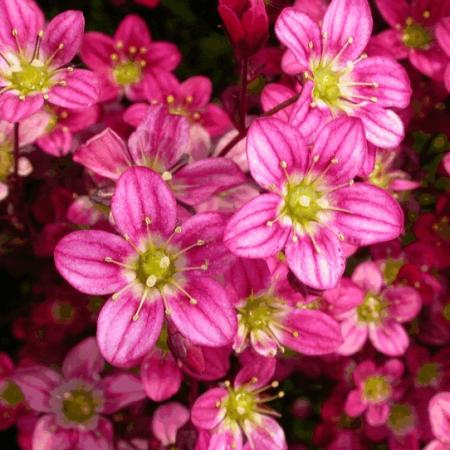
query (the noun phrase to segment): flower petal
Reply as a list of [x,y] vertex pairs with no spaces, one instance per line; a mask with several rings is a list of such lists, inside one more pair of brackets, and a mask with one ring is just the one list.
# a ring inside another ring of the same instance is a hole
[[275,219],[282,199],[277,194],[262,194],[248,202],[232,216],[225,230],[224,241],[228,248],[234,253],[239,256],[253,258],[268,257],[274,255],[283,248],[291,231],[289,227],[285,227],[276,222],[269,226],[266,224]]
[[345,407],[345,412],[348,416],[353,417],[357,417],[361,415],[367,408],[367,404],[362,400],[361,396],[361,392],[357,389],[350,392],[346,400]]
[[345,261],[342,249],[338,238],[330,231],[324,228],[320,228],[313,233],[313,237],[306,235],[299,237],[297,243],[290,239],[286,246],[286,253],[287,263],[289,267],[298,279],[303,283],[311,287],[318,289],[328,289],[336,286],[344,271],[345,267]]
[[[122,235],[126,235],[138,245],[140,239],[148,234],[148,229],[166,236],[174,230],[176,222],[176,202],[172,193],[160,176],[148,168],[142,167],[131,167],[119,179],[113,196],[111,209],[115,224]],[[151,223],[147,224],[148,219]]]
[[314,170],[319,174],[326,170],[326,174],[324,178],[330,186],[348,182],[356,176],[360,169],[367,155],[367,148],[366,139],[362,122],[358,119],[345,116],[332,121],[323,127],[319,133],[313,148],[312,157],[320,157],[314,166]]
[[[328,7],[323,20],[322,33],[326,33],[326,54],[330,57],[334,57],[347,45],[345,50],[341,54],[338,60],[342,63],[355,60],[359,57],[366,47],[369,41],[372,31],[373,24],[371,10],[367,0],[333,0]],[[353,40],[347,46],[350,38]]]
[[346,320],[341,323],[341,330],[344,342],[337,351],[338,354],[343,355],[352,355],[358,352],[363,346],[367,339],[368,334],[368,330],[366,326],[361,326],[357,324],[355,320],[352,318]]
[[84,144],[77,148],[72,159],[98,175],[114,180],[118,179],[121,174],[133,163],[129,152],[126,145],[119,135],[111,129],[108,128],[90,139]]
[[41,46],[43,55],[47,58],[52,57],[51,65],[54,67],[60,67],[70,62],[76,55],[81,45],[83,37],[85,23],[82,11],[65,11],[56,16],[48,23]]
[[95,337],[91,337],[84,340],[70,350],[63,362],[62,370],[64,377],[68,379],[73,378],[80,378],[90,380],[95,379],[104,368],[105,362],[101,356]]
[[251,448],[261,450],[287,450],[286,438],[282,427],[274,419],[262,414],[257,418],[260,420],[254,421],[257,423],[252,423],[249,421],[244,421],[243,427]]
[[160,333],[164,316],[162,300],[158,298],[144,302],[138,320],[133,320],[138,307],[138,298],[131,293],[125,292],[116,300],[108,300],[100,312],[97,325],[97,339],[100,350],[105,359],[112,365],[120,367],[131,367],[137,365],[142,358],[150,351],[158,338]]
[[371,261],[367,261],[360,264],[354,269],[352,276],[352,281],[365,291],[374,294],[379,294],[384,284],[383,274],[378,266],[375,262]]
[[[302,175],[305,171],[308,158],[308,152],[306,144],[301,134],[294,128],[278,119],[270,118],[265,118],[254,121],[249,131],[247,139],[247,155],[251,174],[257,183],[263,188],[268,189],[273,185],[280,187],[286,182],[286,173],[298,172]],[[286,167],[282,168],[282,162]]]
[[275,31],[278,39],[292,51],[296,58],[302,72],[310,69],[310,61],[311,59],[320,57],[322,50],[322,43],[320,30],[317,24],[307,15],[297,11],[293,8],[284,8],[279,17],[275,26]]
[[191,415],[191,419],[194,425],[199,428],[210,430],[218,426],[225,416],[226,411],[225,408],[218,408],[217,403],[222,401],[228,394],[227,390],[223,388],[214,388],[207,391],[199,397],[196,400],[192,408]]
[[343,342],[339,324],[332,318],[328,315],[320,311],[300,310],[295,310],[286,317],[282,324],[290,331],[283,331],[280,335],[280,340],[282,344],[300,353],[310,355],[320,355],[334,353]]
[[396,238],[403,232],[403,212],[397,201],[387,192],[377,187],[364,183],[355,183],[353,186],[340,189],[332,194],[336,206],[350,212],[335,212],[334,224],[343,234],[346,240],[355,245],[371,245],[375,243],[388,241]]
[[421,298],[416,289],[408,286],[391,286],[383,293],[383,297],[389,301],[389,315],[399,322],[405,322],[410,321],[416,317],[420,311],[422,304]]
[[400,356],[404,354],[409,345],[409,338],[403,326],[393,321],[389,321],[389,322],[377,327],[371,328],[369,330],[369,337],[374,347],[380,352],[386,355],[393,356]]
[[0,95],[0,119],[13,123],[17,123],[35,113],[41,109],[44,103],[43,96],[39,94],[26,96],[24,100],[20,100],[18,95],[10,92],[6,92]]
[[398,0],[394,1],[390,0],[375,0],[376,5],[386,22],[393,27],[399,26],[403,26],[408,15],[410,15],[410,7],[408,3],[404,0]]
[[95,70],[100,70],[104,71],[109,69],[112,66],[111,55],[116,52],[113,39],[105,34],[97,32],[87,32],[84,36],[80,52],[81,58],[88,68]]
[[189,410],[181,404],[176,402],[170,402],[156,408],[152,418],[152,431],[155,436],[165,448],[176,443],[177,434],[178,430],[188,422],[190,415]]
[[366,414],[367,423],[371,426],[380,426],[386,423],[387,419],[388,420],[390,408],[388,403],[384,403],[380,404],[373,404],[369,405]]
[[218,347],[231,343],[236,332],[237,324],[236,314],[231,304],[231,301],[224,288],[217,282],[212,279],[204,277],[191,277],[183,287],[186,292],[197,302],[194,304],[183,294],[167,297],[167,304],[170,311],[170,318],[182,334],[196,344],[212,347]]
[[436,437],[443,442],[450,442],[450,392],[440,392],[433,397],[430,402],[428,408],[431,425],[433,433]]
[[77,433],[72,430],[59,427],[58,426],[54,415],[43,415],[38,421],[35,426],[32,436],[32,446],[33,450],[72,450],[77,443]]
[[133,250],[127,242],[119,236],[111,233],[100,231],[87,231],[83,230],[71,233],[62,238],[56,247],[54,253],[56,267],[60,273],[70,284],[83,293],[98,295],[110,294],[117,291],[126,284],[126,279],[122,274],[124,269],[115,264],[105,262],[105,258],[109,257],[117,261],[123,261]]

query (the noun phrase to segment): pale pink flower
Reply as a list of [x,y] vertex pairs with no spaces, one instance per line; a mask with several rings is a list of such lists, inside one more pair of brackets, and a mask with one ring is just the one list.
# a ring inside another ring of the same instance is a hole
[[440,392],[432,398],[429,404],[428,411],[433,433],[436,439],[428,444],[424,450],[446,450],[450,449],[450,392]]

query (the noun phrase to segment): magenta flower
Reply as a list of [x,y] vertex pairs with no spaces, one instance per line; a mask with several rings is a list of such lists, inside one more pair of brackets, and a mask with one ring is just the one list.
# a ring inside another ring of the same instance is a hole
[[436,40],[437,34],[437,28],[445,21],[450,19],[445,17],[450,15],[450,2],[446,0],[428,0],[407,2],[406,0],[397,0],[393,2],[389,0],[376,0],[376,4],[383,17],[392,28],[373,37],[376,43],[397,59],[403,59],[408,58],[413,67],[424,74],[439,81],[443,81],[444,70],[448,62],[448,57],[440,47]]
[[302,302],[301,296],[291,288],[287,280],[287,275],[285,271],[271,275],[266,263],[262,260],[241,260],[233,265],[227,278],[229,290],[235,298],[235,306],[238,318],[238,330],[234,342],[234,351],[241,352],[250,345],[258,353],[263,356],[275,356],[278,350],[285,351],[285,347],[292,349],[300,353],[312,355],[328,354],[334,352],[343,342],[338,324],[328,315],[320,311],[304,309],[300,306]]
[[23,393],[19,387],[15,382],[13,378],[14,370],[14,364],[9,355],[3,352],[0,352],[0,431],[7,429],[15,423],[18,412],[20,412],[22,406],[25,406]]
[[0,33],[0,118],[12,122],[18,122],[42,108],[44,102],[70,109],[79,109],[97,103],[98,89],[96,77],[90,71],[77,69],[67,65],[75,56],[81,44],[84,30],[84,18],[80,11],[67,11],[58,15],[45,26],[42,12],[32,0],[0,0],[0,21],[2,25]]
[[395,239],[401,233],[403,226],[403,214],[397,202],[386,192],[372,185],[352,182],[364,160],[367,151],[363,128],[359,119],[343,117],[324,126],[319,135],[313,149],[309,150],[301,134],[294,128],[276,119],[271,118],[256,120],[250,128],[247,141],[247,152],[251,174],[260,187],[273,192],[260,195],[243,206],[229,221],[224,236],[226,245],[238,256],[252,258],[267,258],[284,249],[288,266],[300,281],[314,288],[325,289],[336,285],[343,273],[345,265],[345,258],[342,248],[342,241],[359,246]]
[[208,158],[193,162],[188,164],[189,136],[189,124],[184,117],[172,115],[163,106],[152,106],[147,113],[146,118],[128,140],[128,147],[114,131],[107,129],[91,139],[75,151],[74,160],[85,166],[96,174],[115,181],[129,166],[145,166],[160,174],[163,180],[167,182],[177,199],[189,205],[194,205],[204,201],[214,194],[239,185],[246,181],[246,177],[234,162],[225,158]]
[[378,367],[371,361],[364,361],[357,366],[353,373],[353,380],[356,385],[356,389],[352,390],[349,394],[346,401],[345,408],[346,413],[351,417],[357,417],[365,413],[366,421],[372,426],[379,426],[385,424],[389,417],[391,403],[401,397],[402,391],[398,388],[404,369],[402,362],[396,359],[390,359],[383,366]]
[[[277,422],[269,416],[278,416],[275,411],[266,406],[267,401],[285,396],[281,390],[277,395],[268,397],[265,393],[268,389],[278,387],[279,383],[275,381],[269,384],[273,376],[275,368],[275,359],[255,358],[251,363],[244,366],[238,373],[233,384],[227,381],[220,387],[211,389],[199,397],[194,404],[191,413],[191,419],[195,426],[203,430],[210,430],[211,435],[208,450],[223,449],[230,449],[241,450],[246,447],[255,450],[286,450],[287,446],[283,430]],[[243,433],[249,443],[244,445],[243,440]]]
[[391,148],[397,146],[403,138],[404,128],[401,120],[391,108],[404,108],[408,106],[411,94],[410,84],[405,70],[394,60],[386,57],[368,57],[363,52],[369,40],[372,29],[372,17],[367,0],[333,0],[326,11],[321,28],[307,15],[292,8],[284,9],[278,19],[275,27],[278,38],[295,56],[298,70],[303,73],[306,79],[311,81],[311,86],[304,94],[297,104],[293,126],[299,126],[302,134],[315,134],[320,125],[332,118],[343,114],[360,118],[363,122],[366,137],[372,143],[383,148]]
[[[436,27],[436,37],[439,44],[442,49],[445,53],[447,57],[444,74],[444,82],[447,89],[450,93],[450,17],[446,17],[439,21]],[[447,169],[447,174],[449,174],[450,170]]]
[[143,19],[136,15],[127,15],[120,24],[113,37],[108,36],[99,32],[87,32],[84,38],[80,54],[84,63],[99,75],[102,81],[101,97],[103,101],[115,99],[118,95],[123,93],[131,100],[143,100],[142,84],[148,74],[151,74],[153,69],[160,69],[166,72],[174,70],[179,63],[181,58],[180,54],[175,45],[168,42],[156,42],[152,41],[149,30]]
[[344,342],[337,352],[343,355],[353,355],[361,349],[368,338],[376,349],[383,354],[391,356],[399,356],[404,354],[409,344],[409,339],[402,323],[410,321],[419,313],[421,306],[421,299],[416,289],[406,286],[394,285],[385,287],[382,274],[376,264],[372,262],[365,262],[356,267],[351,280],[343,279],[339,287],[324,294],[326,299],[331,303],[336,318],[341,321],[341,329]]
[[428,408],[431,425],[433,433],[436,438],[426,446],[425,450],[448,450],[450,447],[450,392],[440,392],[433,397],[430,402]]
[[209,346],[221,346],[230,343],[234,336],[236,328],[236,318],[227,293],[219,283],[206,275],[216,273],[224,267],[226,251],[220,241],[224,227],[223,217],[214,213],[199,214],[185,221],[182,226],[176,226],[176,202],[170,190],[157,174],[144,167],[135,167],[127,170],[119,179],[112,201],[112,216],[116,227],[121,236],[103,231],[78,231],[65,236],[55,249],[55,263],[60,273],[76,288],[82,292],[97,295],[113,294],[102,309],[98,322],[97,336],[101,352],[110,363],[120,366],[135,366],[152,348],[160,334],[165,314],[185,336],[197,344]]
[[87,338],[71,350],[64,360],[61,373],[44,366],[34,366],[17,370],[14,379],[22,390],[31,409],[41,415],[33,432],[33,450],[69,450],[75,448],[82,450],[103,449],[101,450],[113,449],[113,428],[111,422],[104,416],[115,412],[127,405],[143,399],[145,395],[138,377],[125,373],[117,373],[101,378],[100,373],[104,367],[104,361],[99,352],[94,338]]

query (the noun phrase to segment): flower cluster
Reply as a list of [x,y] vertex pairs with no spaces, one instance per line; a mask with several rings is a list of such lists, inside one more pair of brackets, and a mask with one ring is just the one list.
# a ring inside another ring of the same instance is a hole
[[[199,73],[186,73],[181,50],[185,43],[154,38],[144,17],[163,12],[172,29],[175,7],[154,0],[112,1],[108,8],[127,12],[112,35],[102,31],[86,31],[83,11],[63,11],[48,21],[35,0],[0,0],[0,261],[6,282],[4,348],[0,354],[0,430],[15,429],[17,444],[24,450],[297,450],[310,448],[363,450],[372,448],[450,450],[450,300],[446,275],[450,265],[450,133],[447,103],[450,86],[450,0],[337,0],[220,0],[213,2],[214,20],[221,20],[237,70],[224,85]],[[188,6],[179,13],[192,25],[196,21]]]

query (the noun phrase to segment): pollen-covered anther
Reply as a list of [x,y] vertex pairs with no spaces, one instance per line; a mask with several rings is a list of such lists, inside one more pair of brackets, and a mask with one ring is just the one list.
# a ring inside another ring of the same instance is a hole
[[173,177],[172,176],[171,172],[167,171],[166,171],[162,173],[161,176],[164,181],[168,181],[172,180]]

